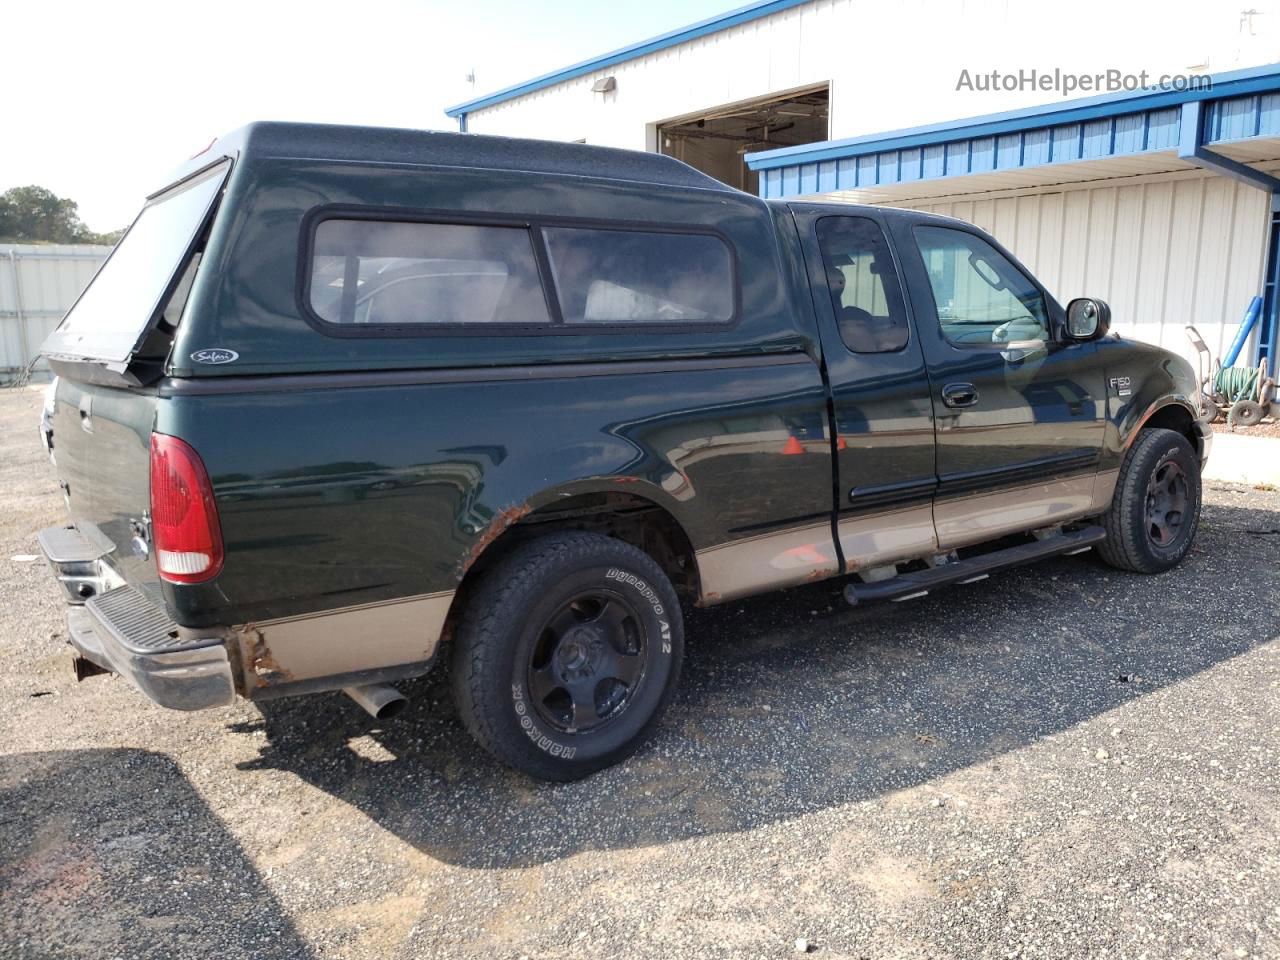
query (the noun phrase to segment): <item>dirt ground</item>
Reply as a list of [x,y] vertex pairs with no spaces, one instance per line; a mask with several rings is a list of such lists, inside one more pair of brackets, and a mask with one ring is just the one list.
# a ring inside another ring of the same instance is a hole
[[1250,427],[1231,425],[1221,421],[1214,425],[1215,431],[1229,432],[1246,436],[1279,438],[1280,434],[1280,420],[1267,419],[1262,422]]
[[650,743],[628,763],[573,785],[536,784],[490,762],[461,730],[437,677],[404,685],[413,702],[403,718],[381,727],[339,695],[186,714],[155,708],[117,677],[73,681],[59,593],[36,553],[34,531],[62,519],[62,500],[35,431],[39,393],[0,391],[0,874],[0,957],[40,958],[746,957],[919,958],[1280,958],[1280,493],[1219,486],[1208,490],[1201,536],[1187,564],[1163,577],[1120,575],[1086,556],[1046,562],[904,604],[848,609],[831,583],[690,613],[687,667],[680,695]]

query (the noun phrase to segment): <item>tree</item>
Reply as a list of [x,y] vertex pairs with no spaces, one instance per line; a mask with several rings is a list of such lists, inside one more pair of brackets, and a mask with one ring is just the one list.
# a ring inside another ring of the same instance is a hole
[[89,230],[79,219],[77,202],[61,198],[46,188],[33,185],[13,188],[0,195],[0,241],[64,243],[99,243],[114,244],[124,231],[116,231],[106,234],[97,234]]

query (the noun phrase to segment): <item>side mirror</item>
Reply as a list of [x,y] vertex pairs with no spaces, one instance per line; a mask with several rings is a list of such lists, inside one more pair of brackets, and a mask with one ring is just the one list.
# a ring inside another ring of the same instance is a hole
[[1065,334],[1068,339],[1074,341],[1086,341],[1100,339],[1109,332],[1111,315],[1110,306],[1103,300],[1092,298],[1077,298],[1068,304]]

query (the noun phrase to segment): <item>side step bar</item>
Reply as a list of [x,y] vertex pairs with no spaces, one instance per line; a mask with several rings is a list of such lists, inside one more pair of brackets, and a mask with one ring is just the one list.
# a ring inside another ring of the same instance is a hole
[[844,598],[852,605],[884,600],[903,600],[924,595],[936,588],[956,583],[970,582],[984,579],[994,571],[1054,556],[1084,552],[1107,537],[1102,526],[1092,525],[1077,530],[955,562],[936,566],[927,570],[903,574],[889,579],[868,583],[850,583],[844,587]]

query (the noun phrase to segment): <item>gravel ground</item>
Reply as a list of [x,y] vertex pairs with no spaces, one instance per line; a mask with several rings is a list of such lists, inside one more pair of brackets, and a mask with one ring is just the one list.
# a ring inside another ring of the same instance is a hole
[[628,763],[573,785],[540,785],[497,767],[467,740],[437,679],[405,685],[414,702],[402,718],[382,728],[339,695],[181,715],[152,706],[118,678],[71,679],[60,601],[44,565],[9,559],[35,552],[34,530],[61,519],[62,502],[34,432],[38,393],[0,393],[0,746],[0,956],[45,958],[784,957],[806,951],[828,958],[1280,958],[1280,644],[1277,640],[1280,493],[1224,487],[1209,490],[1199,545],[1180,570],[1154,578],[1118,574],[1085,556],[1046,562],[904,604],[850,610],[830,583],[690,614],[690,648],[682,691],[650,744]]

